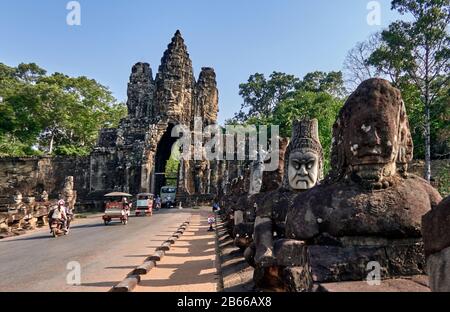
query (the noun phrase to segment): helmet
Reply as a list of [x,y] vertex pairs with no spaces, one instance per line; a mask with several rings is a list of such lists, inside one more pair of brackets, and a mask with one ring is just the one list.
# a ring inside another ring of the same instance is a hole
[[58,205],[60,206],[64,206],[65,205],[65,201],[61,199],[61,200],[58,201]]

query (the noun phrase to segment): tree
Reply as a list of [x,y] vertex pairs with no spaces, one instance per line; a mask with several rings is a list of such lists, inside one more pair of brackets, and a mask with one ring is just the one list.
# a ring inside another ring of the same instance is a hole
[[119,122],[126,114],[125,105],[116,102],[107,88],[86,77],[78,77],[74,78],[58,73],[56,73],[51,76],[41,80],[40,84],[45,84],[53,86],[57,85],[59,90],[63,90],[59,98],[56,94],[47,98],[54,101],[50,107],[53,107],[53,111],[45,115],[48,117],[46,125],[50,126],[42,134],[40,138],[40,144],[49,146],[49,153],[52,153],[52,140],[56,139],[58,144],[61,148],[57,151],[66,154],[70,151],[80,151],[84,150],[83,154],[88,153],[95,143],[100,129],[117,126]]
[[239,88],[240,90],[239,94],[243,97],[244,103],[242,104],[240,112],[235,115],[234,120],[239,122],[243,122],[250,118],[255,117],[269,116],[273,111],[277,104],[295,89],[295,85],[300,81],[295,76],[277,72],[272,72],[268,81],[263,74],[258,73],[251,75],[246,83],[240,84]]
[[126,108],[124,104],[116,101],[109,90],[94,80],[83,77],[70,77],[61,73],[57,73],[47,76],[46,71],[35,64],[20,64],[16,69],[0,63],[0,155],[19,156],[37,154],[44,152],[50,154],[77,155],[87,155],[95,144],[100,128],[115,127],[126,114]]
[[375,50],[369,58],[369,64],[375,66],[381,72],[390,75],[394,83],[398,85],[400,81],[407,81],[415,86],[423,106],[423,128],[425,163],[424,177],[430,182],[431,176],[431,137],[432,111],[438,100],[439,96],[448,84],[449,80],[450,37],[447,29],[450,19],[450,0],[392,0],[392,9],[398,10],[402,15],[409,14],[413,17],[413,21],[409,22],[403,21],[396,21],[381,33],[381,46]]
[[240,84],[240,94],[243,98],[244,102],[239,113],[231,120],[226,121],[227,124],[240,124],[263,125],[269,123],[269,120],[280,102],[292,98],[297,91],[314,92],[324,92],[339,98],[344,97],[346,93],[342,72],[327,72],[316,71],[306,74],[302,80],[292,75],[278,72],[273,72],[268,81],[263,74],[258,73],[251,75],[247,83]]
[[338,113],[343,105],[343,100],[325,92],[315,92],[299,90],[292,97],[281,102],[277,107],[270,121],[272,124],[276,124],[280,126],[280,135],[284,137],[290,137],[291,135],[293,121],[299,119],[318,119],[319,129],[319,135],[324,153],[324,163],[325,171],[328,171],[330,167],[330,157],[332,137],[332,129]]
[[21,65],[20,63],[15,71],[15,76],[22,81],[26,83],[36,83],[38,80],[46,75],[46,70],[40,67],[36,64],[35,63],[31,63],[27,64],[21,63]]
[[342,72],[338,72],[332,71],[327,73],[319,71],[315,71],[307,74],[305,76],[296,86],[296,90],[299,90],[313,92],[325,92],[332,95],[336,97],[344,97],[346,93],[346,90],[344,86],[343,76]]
[[315,71],[305,75],[302,80],[283,73],[274,73],[267,82],[262,74],[251,75],[248,83],[241,85],[241,89],[247,108],[251,113],[239,112],[239,117],[227,123],[234,125],[253,125],[257,128],[262,125],[280,125],[280,136],[289,138],[291,134],[293,121],[299,119],[319,119],[319,133],[322,145],[324,149],[325,169],[328,170],[332,135],[332,128],[339,110],[343,105],[345,90],[342,72],[327,72]]
[[172,152],[170,157],[167,161],[165,168],[166,185],[168,186],[172,186],[176,187],[179,168],[180,162],[179,160],[181,157],[180,149],[177,143],[176,144],[172,149]]
[[374,65],[369,64],[368,60],[370,56],[375,50],[379,47],[381,38],[380,33],[375,33],[369,37],[366,41],[358,42],[353,49],[349,51],[344,62],[344,70],[346,78],[345,81],[347,86],[350,90],[354,90],[364,81],[368,79],[376,77],[381,75],[381,74]]

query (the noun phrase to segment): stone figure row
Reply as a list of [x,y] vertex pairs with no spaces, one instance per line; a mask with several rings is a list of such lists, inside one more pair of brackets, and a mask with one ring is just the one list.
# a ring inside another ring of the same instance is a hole
[[[234,233],[236,244],[245,250],[245,256],[250,265],[255,266],[254,281],[259,288],[283,291],[313,291],[323,288],[328,283],[347,281],[364,281],[368,276],[367,268],[370,263],[379,263],[381,279],[422,275],[426,273],[426,262],[421,230],[423,216],[436,208],[443,198],[427,181],[408,173],[408,164],[413,158],[413,145],[406,110],[400,92],[387,81],[375,78],[363,82],[348,99],[341,110],[333,127],[333,136],[331,156],[331,171],[323,178],[323,151],[319,140],[317,120],[305,120],[294,122],[291,140],[285,151],[280,153],[281,167],[278,173],[278,187],[257,193],[264,188],[264,177],[267,173],[262,171],[263,161],[256,162],[247,181],[252,185],[250,195],[235,199],[228,211],[234,215]],[[440,265],[446,262],[440,258]],[[245,218],[253,213],[253,218]]]

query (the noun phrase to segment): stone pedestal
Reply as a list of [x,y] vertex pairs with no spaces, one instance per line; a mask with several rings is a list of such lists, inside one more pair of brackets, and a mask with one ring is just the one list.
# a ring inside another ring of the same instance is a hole
[[435,209],[434,209],[423,217],[422,226],[422,230],[425,246],[425,252],[427,256],[427,272],[429,276],[431,290],[437,292],[450,292],[450,207],[450,197],[448,197]]
[[401,277],[421,275],[425,274],[425,259],[423,251],[423,244],[420,239],[392,240],[387,241],[377,240],[372,241],[373,245],[366,245],[368,241],[350,239],[351,243],[347,245],[343,244],[339,246],[321,245],[307,245],[303,242],[291,240],[277,240],[275,251],[277,262],[286,291],[303,292],[316,291],[321,284],[330,283],[338,283],[342,281],[357,281],[370,282],[376,279],[381,281]]

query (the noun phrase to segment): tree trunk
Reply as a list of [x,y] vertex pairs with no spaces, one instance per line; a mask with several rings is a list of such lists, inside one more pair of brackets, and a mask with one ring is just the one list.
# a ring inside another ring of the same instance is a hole
[[430,67],[430,49],[427,40],[425,51],[426,49],[425,62],[425,168],[424,177],[429,183],[431,180],[431,144],[430,109],[430,81],[429,77]]
[[51,155],[53,151],[54,141],[54,134],[52,133],[49,145],[49,154]]
[[425,168],[424,177],[429,183],[431,180],[431,146],[430,115],[430,108],[427,102],[425,109]]

